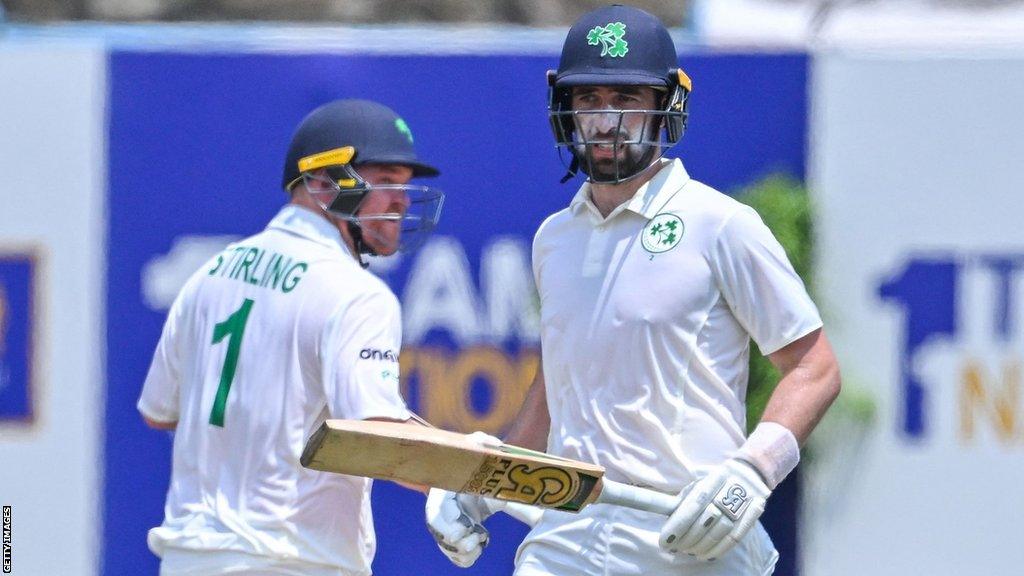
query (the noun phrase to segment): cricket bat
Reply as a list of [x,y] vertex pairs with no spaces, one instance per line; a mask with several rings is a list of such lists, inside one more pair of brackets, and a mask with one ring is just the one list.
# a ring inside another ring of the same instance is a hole
[[676,496],[603,479],[605,469],[600,466],[505,444],[494,447],[484,447],[463,434],[407,423],[333,419],[325,422],[308,440],[301,457],[301,464],[309,469],[431,486],[455,492],[470,493],[506,501],[573,512],[595,503],[613,504],[668,515],[674,511],[680,499]]

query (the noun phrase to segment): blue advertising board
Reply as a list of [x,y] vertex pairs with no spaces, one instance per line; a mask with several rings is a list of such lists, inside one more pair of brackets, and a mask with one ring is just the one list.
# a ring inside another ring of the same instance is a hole
[[37,260],[35,254],[30,251],[4,251],[0,248],[0,424],[29,424],[34,419],[33,400],[33,362],[35,334],[42,320],[33,308],[38,297],[35,293],[36,286]]
[[[514,415],[537,362],[536,312],[530,284],[529,247],[534,230],[547,215],[567,205],[580,181],[559,185],[563,171],[547,123],[545,71],[557,65],[557,56],[485,55],[200,54],[118,51],[110,58],[108,291],[103,574],[156,573],[157,560],[145,547],[145,530],[160,523],[169,474],[171,439],[144,426],[134,407],[176,283],[191,262],[229,241],[261,230],[287,198],[279,185],[284,154],[293,129],[306,113],[328,100],[346,97],[373,98],[396,109],[411,127],[420,156],[442,170],[434,183],[449,195],[433,240],[413,256],[372,265],[402,299],[406,334],[402,356],[403,384],[411,405],[434,423],[447,428],[501,432]],[[805,162],[807,56],[800,54],[747,55],[691,54],[680,59],[694,81],[690,130],[670,155],[681,155],[694,178],[731,192],[775,171],[803,178]],[[465,574],[442,557],[423,525],[422,496],[379,481],[373,495],[379,545],[375,573]],[[510,575],[515,549],[526,529],[509,518],[492,520],[492,544],[471,573]],[[783,552],[791,551],[793,505],[777,494],[782,529],[769,528]]]

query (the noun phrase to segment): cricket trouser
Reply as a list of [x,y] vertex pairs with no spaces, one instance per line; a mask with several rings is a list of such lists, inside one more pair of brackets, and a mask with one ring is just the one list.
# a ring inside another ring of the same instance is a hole
[[658,543],[660,531],[667,518],[656,514],[610,505],[590,505],[578,514],[547,510],[542,519],[526,537],[517,552],[515,576],[557,575],[562,576],[645,576],[660,575],[709,576],[769,576],[774,570],[779,555],[762,525],[758,523],[741,542],[720,558],[710,562],[702,561],[683,553],[674,555],[662,550]]

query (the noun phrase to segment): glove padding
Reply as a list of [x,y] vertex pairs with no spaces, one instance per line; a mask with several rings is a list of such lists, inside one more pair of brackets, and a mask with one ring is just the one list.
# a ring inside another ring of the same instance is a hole
[[703,479],[696,481],[683,491],[684,498],[665,524],[661,532],[659,543],[662,548],[674,554],[681,551],[702,560],[709,561],[719,558],[739,542],[756,523],[762,513],[771,491],[754,467],[741,459],[730,459]]
[[[489,542],[489,532],[481,523],[487,518],[504,507],[504,503],[479,496],[468,494],[460,494],[435,488],[431,488],[428,494],[425,509],[427,526],[442,552],[456,565],[465,568],[472,566]],[[496,447],[502,444],[501,440],[482,432],[475,432],[467,437],[484,447]]]

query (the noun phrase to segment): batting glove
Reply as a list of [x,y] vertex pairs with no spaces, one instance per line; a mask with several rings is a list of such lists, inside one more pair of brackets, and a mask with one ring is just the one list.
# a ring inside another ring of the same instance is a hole
[[685,490],[683,499],[663,527],[659,542],[662,548],[672,553],[684,552],[705,561],[710,561],[719,558],[739,542],[756,523],[763,511],[771,490],[754,467],[745,461],[733,458],[727,461],[704,478],[693,483]]
[[[504,503],[475,495],[455,493],[435,488],[429,491],[425,507],[427,526],[442,552],[456,565],[465,568],[473,565],[489,542],[489,531],[481,524],[484,520],[504,507]],[[500,440],[482,432],[475,432],[468,437],[485,447],[496,447],[502,444]]]

